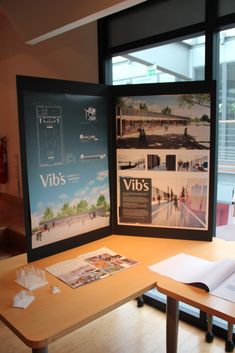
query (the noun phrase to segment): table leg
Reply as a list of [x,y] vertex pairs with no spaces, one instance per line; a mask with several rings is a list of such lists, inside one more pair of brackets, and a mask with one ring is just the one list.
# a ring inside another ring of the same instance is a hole
[[46,346],[47,347],[39,348],[32,348],[32,353],[48,353],[48,347]]
[[179,302],[173,298],[167,297],[167,306],[166,311],[167,315],[166,322],[166,352],[169,353],[177,353],[178,333],[178,329],[179,309]]
[[138,297],[137,300],[137,307],[139,307],[139,308],[144,306],[144,300],[143,295],[142,295]]
[[211,343],[213,341],[214,337],[214,335],[212,331],[213,323],[213,316],[209,314],[207,314],[207,332],[205,336],[206,342]]
[[232,352],[234,350],[233,335],[233,324],[232,324],[228,322],[228,334],[226,344],[225,343],[225,348],[226,352]]

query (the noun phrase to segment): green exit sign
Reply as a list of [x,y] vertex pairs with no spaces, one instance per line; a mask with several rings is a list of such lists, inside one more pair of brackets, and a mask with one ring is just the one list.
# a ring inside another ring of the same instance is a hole
[[156,69],[151,67],[152,68],[147,68],[147,73],[146,71],[147,76],[154,76],[156,73]]

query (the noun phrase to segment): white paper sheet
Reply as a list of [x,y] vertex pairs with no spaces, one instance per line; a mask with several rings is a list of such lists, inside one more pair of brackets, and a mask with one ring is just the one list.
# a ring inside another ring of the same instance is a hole
[[174,256],[153,265],[149,267],[149,269],[162,275],[164,275],[182,283],[196,285],[207,290],[212,294],[227,300],[235,302],[235,259],[226,259],[213,262],[197,257],[182,253],[181,253]]

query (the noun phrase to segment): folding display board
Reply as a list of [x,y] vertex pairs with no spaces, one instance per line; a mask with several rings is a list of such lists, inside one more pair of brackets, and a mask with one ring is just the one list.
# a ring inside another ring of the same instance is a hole
[[215,82],[178,83],[146,85],[108,86],[51,79],[17,76],[17,83],[23,184],[28,260],[30,261],[86,243],[113,233],[132,235],[211,240],[214,226],[215,152]]

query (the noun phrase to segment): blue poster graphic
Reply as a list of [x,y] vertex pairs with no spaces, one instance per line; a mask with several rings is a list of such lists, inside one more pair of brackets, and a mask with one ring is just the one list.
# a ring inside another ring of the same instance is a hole
[[110,209],[109,179],[108,170],[108,153],[106,111],[106,98],[102,97],[72,94],[31,92],[25,92],[24,97],[25,121],[25,136],[28,182],[29,199],[31,219],[32,249],[105,227],[110,225],[109,213]]

